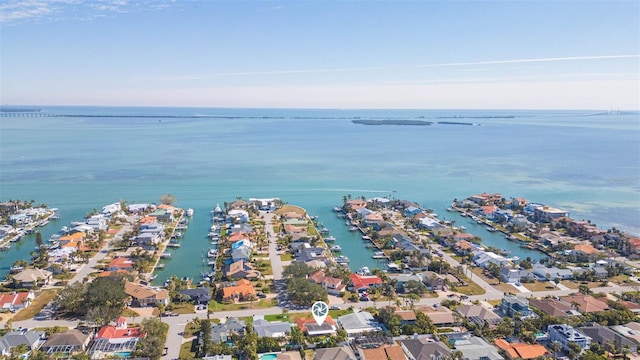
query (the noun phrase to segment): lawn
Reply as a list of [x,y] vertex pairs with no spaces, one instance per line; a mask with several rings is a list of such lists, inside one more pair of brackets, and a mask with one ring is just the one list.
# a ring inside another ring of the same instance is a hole
[[620,274],[622,275],[615,276],[609,279],[611,282],[622,285],[632,283],[629,279],[629,276],[624,274]]
[[37,314],[48,304],[53,301],[57,294],[57,289],[48,289],[42,291],[31,304],[30,306],[26,308],[21,310],[13,317],[13,321],[20,321],[33,318]]
[[196,340],[192,340],[194,341],[187,342],[182,344],[180,349],[179,358],[182,359],[195,359],[195,355],[196,355],[195,351],[196,347]]
[[501,283],[493,286],[495,288],[500,291],[507,293],[517,294],[521,292],[520,291],[512,285],[507,283]]
[[288,253],[283,253],[281,254],[280,255],[281,261],[292,261],[294,259],[292,254]]
[[291,212],[295,212],[301,214],[306,214],[306,211],[301,207],[296,206],[292,205],[285,205],[275,211],[274,210],[274,214],[279,215],[286,214],[284,213]]
[[259,270],[260,271],[262,275],[273,275],[271,264],[268,260],[257,260],[255,263],[257,270]]
[[556,286],[552,284],[552,282],[545,281],[539,282],[541,281],[537,281],[533,283],[522,283],[522,287],[523,286],[533,292],[540,291],[557,290]]
[[467,295],[481,295],[486,293],[486,291],[477,284],[475,282],[467,281],[468,285],[464,286],[456,286],[456,292]]
[[[571,280],[562,280],[561,283],[562,284],[571,289],[578,289],[579,285],[581,285],[583,282],[579,281]],[[602,282],[584,282],[584,283],[588,285],[589,288],[593,288],[600,287],[602,286]]]
[[216,301],[211,301],[209,304],[209,309],[212,311],[226,311],[239,310],[259,308],[268,308],[272,307],[277,306],[277,300],[273,299],[262,299],[253,303],[241,303],[237,304],[235,303],[227,304],[223,304]]

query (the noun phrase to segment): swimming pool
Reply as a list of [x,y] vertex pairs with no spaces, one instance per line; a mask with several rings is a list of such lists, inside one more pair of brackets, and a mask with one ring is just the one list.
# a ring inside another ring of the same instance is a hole
[[270,353],[268,354],[262,354],[259,356],[259,360],[273,360],[277,359],[277,354]]

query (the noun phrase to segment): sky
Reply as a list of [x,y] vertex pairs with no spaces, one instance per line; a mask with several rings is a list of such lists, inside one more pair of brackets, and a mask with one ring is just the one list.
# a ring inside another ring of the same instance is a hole
[[636,0],[506,1],[283,1],[55,0],[3,0],[0,4],[0,105],[184,106],[189,107],[477,109],[640,109],[640,2]]

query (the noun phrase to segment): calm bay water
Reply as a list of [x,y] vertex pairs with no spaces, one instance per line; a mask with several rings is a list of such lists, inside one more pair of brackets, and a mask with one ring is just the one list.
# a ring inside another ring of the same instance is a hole
[[[489,233],[444,210],[452,200],[485,191],[502,193],[504,197],[518,196],[569,210],[572,217],[590,219],[601,227],[615,227],[640,234],[640,117],[638,113],[589,115],[586,111],[553,111],[313,110],[42,107],[42,113],[73,115],[124,115],[129,117],[45,117],[0,118],[0,199],[33,199],[61,209],[61,219],[43,229],[45,238],[94,209],[123,198],[130,202],[157,202],[161,194],[170,193],[177,197],[177,206],[197,210],[181,246],[158,278],[159,282],[171,274],[196,277],[202,269],[200,265],[201,251],[208,248],[209,211],[217,205],[241,197],[276,197],[306,208],[310,214],[317,214],[351,259],[351,267],[375,266],[375,261],[361,252],[365,244],[331,213],[332,207],[340,204],[343,196],[388,196],[413,200],[481,236],[487,244],[511,250],[513,255],[539,257],[538,253],[528,251],[503,240],[500,235]],[[355,117],[474,122],[482,126],[441,125],[425,126],[364,126],[350,123]],[[0,276],[4,276],[15,259],[28,257],[36,241],[29,237],[0,256]],[[223,117],[191,117],[195,115]]]

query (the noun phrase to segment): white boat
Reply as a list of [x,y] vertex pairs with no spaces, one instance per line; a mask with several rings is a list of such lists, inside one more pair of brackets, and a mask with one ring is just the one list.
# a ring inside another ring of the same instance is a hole
[[341,212],[343,211],[342,207],[339,207],[337,206],[333,208],[333,211],[336,212]]
[[338,252],[342,251],[342,249],[340,245],[335,245],[331,246],[330,250],[334,252]]
[[217,256],[217,249],[209,249],[207,253],[207,257],[212,258]]
[[377,259],[382,259],[387,257],[384,252],[380,251],[376,251],[372,258]]
[[326,228],[321,228],[319,231],[320,234],[325,234],[329,232],[330,231]]
[[48,241],[49,242],[58,242],[61,237],[61,236],[57,234],[52,234]]
[[166,253],[161,254],[160,258],[161,257],[163,259],[167,259],[171,258],[172,254],[170,253],[164,252]]
[[355,226],[353,226],[349,228],[349,231],[356,231],[359,229]]
[[72,221],[70,224],[73,226],[76,226],[85,225],[85,222],[76,221]]
[[328,242],[333,242],[337,239],[333,236],[329,236],[323,239],[325,240],[323,241]]
[[453,208],[449,207],[446,209],[449,213],[450,212],[454,211]]
[[336,262],[339,263],[349,263],[350,259],[347,257],[343,255],[336,257]]
[[365,266],[360,268],[359,268],[356,273],[363,276],[371,275],[371,272],[369,268]]
[[190,208],[188,208],[186,212],[186,215],[190,217],[194,215],[194,209]]
[[61,232],[66,234],[67,233],[69,232],[69,228],[67,226],[63,226],[62,225]]

